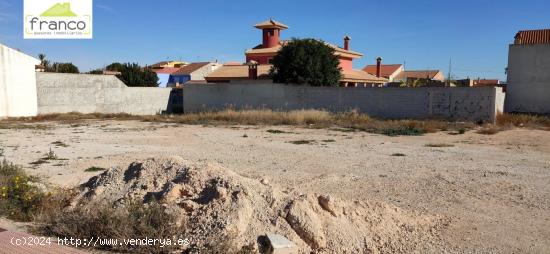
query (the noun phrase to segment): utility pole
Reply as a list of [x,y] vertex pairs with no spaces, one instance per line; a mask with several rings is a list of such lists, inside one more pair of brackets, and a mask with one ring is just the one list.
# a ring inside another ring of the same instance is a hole
[[451,80],[452,64],[452,57],[450,57],[449,64],[448,76],[447,81],[447,86],[449,86],[450,88],[451,84]]

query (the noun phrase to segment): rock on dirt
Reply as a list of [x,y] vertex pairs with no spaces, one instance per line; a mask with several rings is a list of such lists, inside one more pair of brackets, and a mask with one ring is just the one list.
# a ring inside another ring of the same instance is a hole
[[271,254],[290,254],[297,253],[296,245],[294,243],[283,236],[276,234],[266,234],[266,238],[268,239],[270,245],[269,252],[271,252]]
[[298,253],[365,253],[423,252],[431,250],[429,243],[439,242],[438,233],[442,227],[441,218],[407,212],[388,204],[370,200],[347,202],[337,200],[329,195],[317,195],[313,193],[297,196],[288,193],[284,193],[275,186],[265,184],[258,180],[244,177],[215,163],[194,163],[178,157],[168,157],[133,162],[126,168],[113,168],[91,179],[82,185],[80,194],[72,203],[91,207],[104,201],[114,206],[123,206],[131,201],[150,202],[160,202],[171,209],[165,209],[171,213],[176,213],[187,226],[185,235],[190,237],[192,247],[207,247],[223,239],[230,239],[234,250],[253,245],[261,250],[263,247],[258,239],[268,233],[282,236],[295,244]]

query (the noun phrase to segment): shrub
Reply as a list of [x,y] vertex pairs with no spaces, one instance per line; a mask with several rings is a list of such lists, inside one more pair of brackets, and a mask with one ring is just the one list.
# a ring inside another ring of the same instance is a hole
[[[138,201],[132,201],[127,204],[116,207],[106,203],[96,205],[91,208],[84,206],[78,206],[73,209],[67,209],[56,214],[46,214],[40,219],[43,225],[41,229],[43,233],[60,237],[70,237],[83,239],[98,238],[118,239],[120,243],[124,239],[143,239],[147,238],[166,239],[184,239],[185,223],[177,223],[181,220],[175,215],[167,212],[164,206],[155,202],[144,204]],[[181,246],[127,246],[123,244],[121,245],[104,245],[95,247],[115,251],[128,251],[134,253],[170,253]]]
[[39,182],[37,179],[29,176],[18,166],[15,165],[4,160],[5,161],[0,162],[0,214],[10,219],[21,221],[30,221],[37,213],[45,196],[45,194],[35,185]]

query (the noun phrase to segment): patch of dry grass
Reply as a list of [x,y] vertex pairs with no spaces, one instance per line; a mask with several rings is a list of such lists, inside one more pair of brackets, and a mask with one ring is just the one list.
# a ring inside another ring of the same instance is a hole
[[401,153],[394,153],[390,156],[398,157],[402,157],[407,156],[405,154]]
[[543,116],[524,114],[500,114],[497,118],[497,125],[500,127],[522,127],[537,128],[541,129],[550,130],[550,116]]
[[47,121],[52,121],[72,124],[85,120],[136,120],[148,122],[174,123],[200,125],[268,125],[272,126],[281,125],[291,125],[312,128],[330,128],[335,127],[381,134],[390,136],[409,135],[420,135],[433,132],[474,128],[475,124],[471,123],[450,122],[438,120],[387,120],[372,118],[365,114],[360,114],[356,112],[352,112],[335,114],[324,111],[314,110],[301,110],[286,112],[282,112],[265,109],[239,111],[230,109],[217,112],[205,112],[192,114],[174,115],[136,116],[125,114],[85,114],[75,113],[42,115],[30,118],[14,118],[4,121],[8,123],[37,123]]
[[501,114],[497,116],[497,120],[495,125],[491,124],[484,125],[476,132],[484,135],[493,135],[501,131],[508,130],[514,128],[526,128],[544,130],[550,131],[550,117],[546,116],[523,114]]
[[229,109],[223,111],[181,115],[172,117],[158,116],[144,117],[143,121],[161,121],[188,124],[238,125],[292,125],[313,128],[330,128],[335,127],[381,134],[390,136],[407,135],[421,135],[427,133],[435,132],[440,130],[469,129],[474,127],[474,123],[464,123],[450,122],[435,120],[385,120],[373,118],[365,114],[361,114],[353,112],[334,114],[325,111],[311,110],[302,110],[287,112],[281,112],[269,110],[255,110],[237,111]]
[[441,143],[430,143],[425,145],[427,147],[440,148],[453,147],[455,146],[451,144]]
[[477,133],[485,135],[493,135],[505,129],[507,129],[507,127],[505,127],[501,126],[501,127],[493,125],[488,125],[481,128],[481,129],[477,131]]
[[84,170],[86,172],[100,172],[108,170],[108,169],[100,167],[92,166],[94,167],[90,167]]

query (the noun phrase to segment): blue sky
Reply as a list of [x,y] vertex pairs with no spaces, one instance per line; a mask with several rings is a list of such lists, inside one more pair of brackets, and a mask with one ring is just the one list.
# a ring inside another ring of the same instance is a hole
[[507,0],[484,0],[440,1],[420,0],[413,1],[383,0],[374,1],[366,0],[317,1],[303,0],[253,1],[187,0],[138,1],[134,0],[94,0],[94,40],[23,40],[23,0],[0,0],[0,42],[35,56],[44,52],[51,61],[72,61],[84,72],[114,62],[138,62],[143,65],[169,59],[192,61],[217,60],[222,61],[244,61],[244,50],[260,43],[262,33],[251,26],[270,17],[291,27],[282,34],[283,39],[294,37],[304,38],[309,37],[322,39],[331,43],[341,45],[344,35],[352,36],[351,49],[365,54],[362,59],[354,61],[354,68],[359,69],[368,64],[374,63],[376,57],[382,56],[385,63],[406,63],[406,69],[441,69],[447,74],[450,57],[453,63],[453,76],[460,77],[505,78],[504,70],[507,64],[508,46],[518,30],[550,27],[550,1],[544,0],[511,1]]

